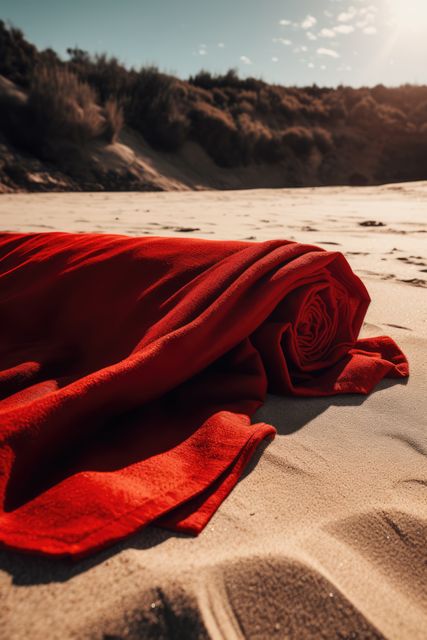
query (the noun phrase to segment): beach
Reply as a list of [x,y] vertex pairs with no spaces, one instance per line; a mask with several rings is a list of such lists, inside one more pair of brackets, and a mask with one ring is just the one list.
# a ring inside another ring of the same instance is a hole
[[361,336],[390,335],[408,356],[411,372],[409,380],[384,380],[369,397],[352,395],[306,399],[270,396],[254,418],[274,425],[279,433],[273,441],[262,445],[243,477],[198,538],[150,527],[94,556],[76,563],[0,551],[0,639],[227,638],[309,638],[423,640],[427,627],[427,450],[425,382],[427,378],[427,182],[374,186],[144,193],[73,193],[5,194],[0,197],[0,226],[2,231],[42,232],[62,231],[253,240],[284,238],[342,252],[366,285],[372,300]]

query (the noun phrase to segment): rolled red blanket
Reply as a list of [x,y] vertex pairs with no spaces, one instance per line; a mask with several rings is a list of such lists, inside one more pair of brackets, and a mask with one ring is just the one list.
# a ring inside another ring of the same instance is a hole
[[66,233],[20,234],[0,234],[0,542],[7,547],[53,555],[83,556],[132,533],[151,522],[180,531],[199,533],[237,480],[260,440],[276,433],[271,425],[250,423],[250,417],[263,402],[267,390],[305,396],[369,392],[382,377],[407,377],[409,364],[397,345],[388,337],[358,340],[358,334],[370,300],[365,288],[341,254],[282,240],[254,243]]

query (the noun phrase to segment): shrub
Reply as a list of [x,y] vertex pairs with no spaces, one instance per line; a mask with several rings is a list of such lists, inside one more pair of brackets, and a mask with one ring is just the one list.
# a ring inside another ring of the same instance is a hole
[[115,57],[109,57],[103,54],[92,57],[85,51],[78,48],[66,49],[70,59],[66,66],[96,90],[97,94],[102,102],[106,102],[113,97],[122,101],[132,91],[137,75],[135,71],[126,69]]
[[219,107],[221,108],[226,106],[228,102],[228,97],[226,93],[220,89],[215,87],[212,91],[213,99],[214,104]]
[[76,75],[69,71],[58,67],[49,68],[40,66],[34,73],[29,91],[27,107],[34,127],[34,133],[40,144],[54,140],[66,140],[81,146],[103,134],[105,126],[105,119],[102,114],[101,108],[96,102],[96,95],[93,89],[87,84],[79,80]]
[[379,124],[380,118],[378,104],[371,96],[365,96],[352,107],[349,116],[350,121],[360,126],[364,127]]
[[283,114],[290,122],[294,121],[298,114],[301,108],[301,104],[295,96],[291,95],[284,95],[278,107],[279,112]]
[[281,134],[274,133],[269,137],[260,137],[256,146],[256,154],[259,159],[269,163],[274,163],[282,161],[287,156],[288,150],[286,146],[283,143]]
[[241,113],[237,119],[237,124],[240,136],[241,161],[245,164],[259,160],[266,160],[266,151],[269,146],[272,136],[270,129],[257,119],[252,119],[248,113]]
[[191,135],[207,152],[214,160],[218,165],[226,167],[236,166],[241,163],[241,138],[233,119],[229,113],[206,103],[197,103],[190,112],[191,124]]
[[352,186],[366,186],[369,184],[369,180],[367,176],[359,172],[353,172],[349,177],[349,185]]
[[22,31],[13,27],[8,28],[2,20],[0,20],[0,74],[4,75],[10,80],[23,86],[28,86],[33,70],[38,58],[38,53],[36,48],[25,40]]
[[222,88],[232,88],[241,90],[260,91],[262,87],[266,86],[266,83],[258,79],[251,77],[244,79],[240,79],[238,75],[237,69],[233,68],[228,70],[226,74],[220,75],[222,74],[213,75],[204,69],[194,76],[190,76],[189,83],[195,86],[201,87],[205,89]]
[[427,123],[427,100],[417,105],[412,111],[410,115],[411,120],[417,125],[421,126],[425,123]]
[[282,135],[282,140],[285,145],[291,147],[296,155],[308,155],[312,149],[314,144],[313,136],[310,130],[304,127],[290,127]]
[[184,105],[186,98],[186,93],[181,83],[174,78],[162,73],[155,67],[149,67],[139,70],[133,91],[127,103],[125,111],[129,123],[144,135],[149,143],[156,147],[169,151],[174,151],[180,148],[187,138],[190,130],[190,121],[186,114],[187,109]]
[[120,106],[115,98],[111,98],[106,101],[103,111],[103,114],[105,119],[104,132],[103,136],[107,142],[112,143],[116,141],[124,123],[124,119],[122,107]]
[[319,127],[315,127],[312,132],[314,142],[317,147],[322,153],[326,153],[332,149],[334,144],[332,134],[327,130],[323,128]]
[[345,104],[341,99],[341,96],[333,96],[327,98],[324,103],[328,118],[330,122],[334,123],[338,123],[345,120],[348,114]]
[[0,129],[4,134],[12,143],[19,144],[20,136],[20,130],[25,116],[27,99],[25,93],[17,89],[14,84],[0,75]]

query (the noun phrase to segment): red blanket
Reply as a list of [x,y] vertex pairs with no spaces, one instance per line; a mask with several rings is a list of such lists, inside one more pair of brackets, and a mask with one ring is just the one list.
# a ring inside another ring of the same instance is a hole
[[365,288],[340,253],[323,251],[317,247],[279,240],[257,243],[65,233],[5,234],[0,234],[0,540],[6,547],[48,554],[82,556],[128,535],[152,521],[177,531],[199,533],[237,480],[261,439],[275,434],[273,426],[250,423],[250,417],[263,402],[268,387],[274,393],[313,396],[347,393],[367,393],[384,377],[407,377],[409,364],[395,343],[388,337],[356,340],[370,299]]

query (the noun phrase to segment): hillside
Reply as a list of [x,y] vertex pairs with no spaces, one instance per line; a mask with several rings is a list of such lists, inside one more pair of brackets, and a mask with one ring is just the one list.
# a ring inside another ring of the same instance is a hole
[[234,70],[217,77],[203,71],[185,81],[163,73],[155,68],[127,69],[118,60],[102,55],[93,57],[79,49],[68,49],[68,61],[61,60],[53,50],[39,51],[27,41],[19,29],[8,27],[0,20],[0,192],[31,191],[232,189],[245,188],[331,185],[363,185],[427,179],[427,87],[412,85],[390,88],[382,86],[357,89],[341,86],[335,89],[314,86],[303,88],[270,85],[256,78],[240,79]]

